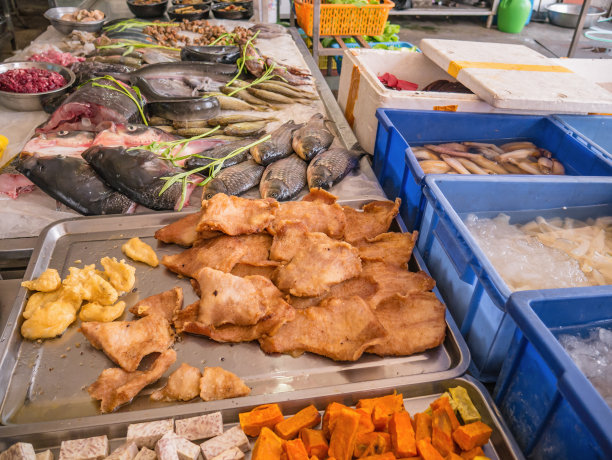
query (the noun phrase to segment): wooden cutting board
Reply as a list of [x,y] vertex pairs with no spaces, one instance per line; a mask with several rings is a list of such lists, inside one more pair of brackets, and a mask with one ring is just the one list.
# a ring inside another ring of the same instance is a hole
[[502,108],[541,111],[539,110],[582,113],[612,113],[612,93],[593,83],[535,51],[523,45],[433,39],[423,39],[419,46],[425,55],[492,106]]

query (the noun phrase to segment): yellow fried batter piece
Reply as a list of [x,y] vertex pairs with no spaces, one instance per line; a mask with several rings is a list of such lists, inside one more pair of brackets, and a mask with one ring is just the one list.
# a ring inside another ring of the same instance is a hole
[[63,286],[74,291],[83,299],[103,305],[112,305],[118,300],[118,293],[111,284],[96,273],[95,264],[88,265],[81,269],[74,267],[69,268],[70,273],[63,282]]
[[61,284],[61,279],[56,269],[46,269],[36,280],[24,281],[21,284],[22,286],[30,290],[38,291],[43,292],[48,292],[55,291]]
[[134,287],[135,281],[135,267],[128,265],[123,258],[120,262],[115,258],[103,257],[100,262],[104,268],[104,271],[113,287],[120,292],[129,292]]
[[84,322],[92,321],[101,322],[110,322],[120,317],[124,312],[126,305],[124,301],[120,301],[111,306],[106,306],[95,303],[88,303],[83,306],[79,314],[79,318]]
[[122,252],[131,259],[145,263],[153,267],[157,267],[159,263],[156,253],[151,246],[142,241],[137,237],[132,238],[126,243],[122,245]]
[[62,292],[58,299],[47,303],[41,306],[33,312],[31,316],[22,324],[21,333],[24,338],[32,340],[48,338],[52,338],[62,334],[67,328],[72,323],[76,320],[76,313],[80,306],[82,301],[79,295],[75,292],[69,289],[62,289]]
[[47,303],[55,301],[59,298],[63,291],[63,287],[62,287],[51,292],[36,292],[31,295],[28,300],[25,308],[22,316],[26,319],[30,318],[34,312]]

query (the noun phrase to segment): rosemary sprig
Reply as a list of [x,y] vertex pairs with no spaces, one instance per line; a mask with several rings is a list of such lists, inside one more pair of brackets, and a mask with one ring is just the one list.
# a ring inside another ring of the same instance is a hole
[[143,28],[147,26],[156,25],[154,26],[174,27],[179,26],[179,24],[170,22],[162,23],[163,22],[157,23],[158,22],[153,23],[148,21],[143,21],[136,19],[126,19],[128,20],[121,21],[110,26],[104,26],[103,29],[108,32],[119,31],[117,32],[122,32],[130,28]]
[[[87,81],[77,87],[79,88],[88,83],[92,83],[92,86],[104,88],[122,93],[131,99],[136,105],[140,114],[144,124],[148,126],[148,123],[142,107],[144,103],[142,96],[139,89],[125,84],[106,74],[105,76],[97,77]],[[117,85],[118,86],[114,86],[98,83],[99,80],[108,80]],[[138,99],[127,89],[129,87],[137,95]]]
[[[197,155],[195,154],[180,156],[180,155],[187,146],[189,142],[197,140],[209,136],[217,131],[222,127],[218,126],[202,134],[189,138],[181,139],[173,141],[157,141],[144,146],[134,147],[129,148],[128,150],[135,149],[142,149],[150,151],[158,155],[162,158],[170,162],[175,166],[179,166],[177,162],[191,157]],[[181,146],[177,153],[172,152],[179,146]]]
[[162,177],[166,182],[160,191],[159,196],[163,193],[175,183],[180,182],[182,190],[178,210],[182,209],[186,200],[186,193],[188,184],[194,182],[188,178],[194,174],[200,173],[208,169],[208,176],[196,185],[202,187],[211,181],[218,173],[222,168],[225,161],[257,145],[270,139],[272,135],[268,134],[262,138],[246,146],[241,147],[231,152],[227,155],[221,158],[215,159],[197,154],[189,155],[201,158],[207,158],[213,160],[208,165],[200,167],[171,176]]

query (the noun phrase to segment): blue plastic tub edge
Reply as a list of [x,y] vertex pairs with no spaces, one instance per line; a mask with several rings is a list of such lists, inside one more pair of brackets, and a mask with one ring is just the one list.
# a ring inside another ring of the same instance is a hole
[[[587,146],[591,146],[605,153],[610,158],[612,158],[612,116],[580,115],[563,115],[559,114],[553,116],[557,121],[565,126],[574,134],[576,138]],[[593,134],[592,129],[598,126],[604,131]]]
[[[535,302],[542,300],[548,301],[577,299],[584,300],[602,298],[610,299],[612,303],[612,294],[609,288],[603,287],[594,287],[585,292],[582,288],[565,289],[561,292],[545,291],[541,292],[527,291],[514,293],[509,300],[507,307],[509,313],[516,323],[521,332],[550,366],[551,369],[558,379],[559,390],[572,408],[585,424],[603,448],[603,453],[612,453],[612,411],[598,392],[578,368],[571,358],[564,350],[557,339],[536,313],[531,306]],[[495,390],[496,400],[505,393],[505,383],[501,378]],[[610,410],[595,410],[599,407],[603,407]]]

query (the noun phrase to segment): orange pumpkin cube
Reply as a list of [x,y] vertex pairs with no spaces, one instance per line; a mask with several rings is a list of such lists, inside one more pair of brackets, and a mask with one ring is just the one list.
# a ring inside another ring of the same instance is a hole
[[300,437],[307,451],[308,455],[315,456],[322,459],[326,458],[328,453],[328,444],[326,439],[321,430],[317,430],[305,428],[300,431]]
[[451,422],[445,409],[444,408],[440,408],[433,411],[432,422],[432,434],[431,443],[439,452],[443,457],[454,451],[453,444]]
[[423,460],[444,460],[443,456],[437,451],[429,440],[430,439],[422,439],[417,442],[417,449],[419,454]]
[[277,423],[274,429],[278,436],[286,440],[294,438],[302,428],[309,428],[316,425],[320,422],[321,417],[319,412],[314,405],[310,405],[292,416]]
[[328,454],[338,460],[351,460],[353,455],[354,448],[354,444],[359,424],[360,414],[354,410],[348,409],[342,409],[336,420],[334,426],[333,424]]
[[399,457],[407,457],[416,456],[417,454],[415,433],[412,425],[410,416],[408,412],[399,412],[392,415],[389,422],[389,431],[395,455]]
[[242,430],[248,435],[254,437],[259,436],[261,430],[265,427],[273,428],[277,424],[283,420],[283,415],[278,404],[267,404],[256,407],[249,412],[239,414],[239,419]]
[[427,438],[431,440],[432,432],[432,418],[429,414],[422,412],[424,413],[417,413],[415,416],[415,426],[416,424],[415,433],[416,441]]
[[254,445],[252,453],[252,460],[280,460],[283,453],[283,440],[277,436],[274,432],[267,427],[263,427],[260,432],[260,434]]
[[380,432],[368,432],[366,433],[358,433],[355,440],[354,451],[354,456],[360,458],[365,456],[378,455],[385,453],[391,450],[391,438],[388,433]]
[[481,446],[487,443],[492,433],[492,429],[487,425],[479,421],[471,423],[459,427],[453,432],[452,437],[462,450],[468,451],[476,447]]
[[283,448],[288,460],[309,460],[308,454],[302,441],[298,438],[299,439],[290,440],[283,443]]

